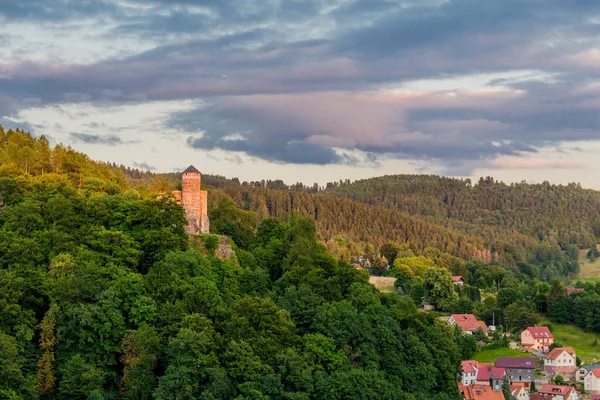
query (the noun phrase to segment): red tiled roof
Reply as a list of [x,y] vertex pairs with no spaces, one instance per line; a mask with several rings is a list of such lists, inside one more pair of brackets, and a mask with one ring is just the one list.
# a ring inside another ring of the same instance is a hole
[[477,374],[477,381],[489,381],[489,380],[492,375],[498,377],[504,377],[506,373],[504,368],[495,367],[492,365],[488,365],[486,366],[481,366]]
[[479,368],[479,364],[477,361],[471,360],[465,360],[461,362],[463,372],[467,373],[474,372]]
[[535,358],[531,357],[526,358],[506,357],[498,357],[496,360],[496,367],[509,368],[534,369],[536,366],[536,362]]
[[457,281],[463,280],[464,282],[464,278],[461,276],[453,276],[452,279],[454,282],[459,282]]
[[534,327],[528,327],[526,330],[531,334],[534,339],[553,338],[553,336],[548,327],[544,326],[536,326]]
[[570,393],[574,388],[571,386],[560,385],[544,384],[538,391],[538,392],[543,394],[562,395],[566,398],[568,398]]
[[477,320],[473,314],[452,314],[451,317],[456,323],[463,331],[474,331],[480,328],[485,332],[488,332],[488,327],[481,321]]
[[554,399],[554,396],[549,395],[540,393],[539,392],[530,395],[530,400],[550,400]]
[[502,392],[494,392],[490,386],[476,384],[465,386],[459,383],[459,390],[463,393],[466,400],[504,400],[504,396]]
[[573,348],[569,347],[565,347],[563,348],[555,348],[547,354],[545,358],[550,360],[554,360],[556,359],[565,351],[574,357],[575,357],[575,352]]
[[585,292],[585,289],[583,288],[567,287],[567,295],[570,295],[574,293],[580,293]]
[[597,369],[592,369],[591,372],[598,378],[600,378],[600,368],[595,368]]

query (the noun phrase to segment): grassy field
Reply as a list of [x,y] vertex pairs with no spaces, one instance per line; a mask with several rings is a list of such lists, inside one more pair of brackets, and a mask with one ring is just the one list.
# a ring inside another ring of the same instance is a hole
[[388,277],[384,277],[370,276],[369,281],[372,284],[379,290],[383,292],[393,292],[395,291],[394,284],[395,280],[396,282],[396,278]]
[[479,351],[474,355],[473,359],[480,362],[495,362],[497,357],[518,357],[522,358],[527,357],[532,357],[529,353],[513,349],[507,348],[500,348],[498,349],[487,349]]
[[579,260],[580,268],[580,272],[577,278],[573,279],[573,283],[579,280],[589,282],[600,282],[600,257],[592,262],[590,262],[586,255],[588,251],[587,249],[583,250],[580,250]]
[[584,330],[576,326],[563,324],[551,323],[552,327],[552,331],[556,341],[562,344],[566,347],[573,347],[575,350],[579,358],[587,363],[592,363],[600,360],[600,344],[594,346],[593,343],[596,339],[600,343],[600,335],[584,331]]

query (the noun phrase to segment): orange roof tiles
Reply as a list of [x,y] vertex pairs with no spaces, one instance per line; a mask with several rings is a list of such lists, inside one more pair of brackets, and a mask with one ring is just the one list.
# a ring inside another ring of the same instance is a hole
[[547,354],[545,358],[550,360],[554,360],[556,359],[565,351],[574,357],[575,357],[575,352],[573,348],[567,347],[563,347],[565,348],[555,348]]
[[451,317],[455,322],[457,326],[458,326],[464,331],[474,331],[480,328],[485,332],[488,332],[488,327],[481,321],[477,320],[473,314],[452,314]]
[[504,396],[502,391],[494,392],[490,386],[476,384],[465,386],[459,383],[459,390],[463,393],[465,400],[504,400]]
[[534,339],[538,339],[553,338],[553,336],[548,327],[544,326],[537,326],[533,327],[528,327],[526,330],[531,334]]
[[565,399],[569,397],[571,393],[575,388],[571,386],[559,385],[545,384],[537,391],[542,394],[557,395],[562,395]]
[[471,360],[465,360],[461,362],[463,372],[467,373],[474,372],[478,369],[479,369],[479,364],[477,361]]

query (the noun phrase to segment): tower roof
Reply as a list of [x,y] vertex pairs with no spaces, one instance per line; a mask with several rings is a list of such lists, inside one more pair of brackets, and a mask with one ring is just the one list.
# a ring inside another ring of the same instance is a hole
[[192,165],[190,165],[187,169],[182,172],[184,173],[201,173]]

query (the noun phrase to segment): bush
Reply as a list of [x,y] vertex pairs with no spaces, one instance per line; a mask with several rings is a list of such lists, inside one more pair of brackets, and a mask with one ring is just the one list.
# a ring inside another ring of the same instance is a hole
[[208,254],[213,255],[215,254],[215,252],[219,246],[220,239],[218,235],[212,234],[204,234],[206,235],[202,235],[203,242]]

